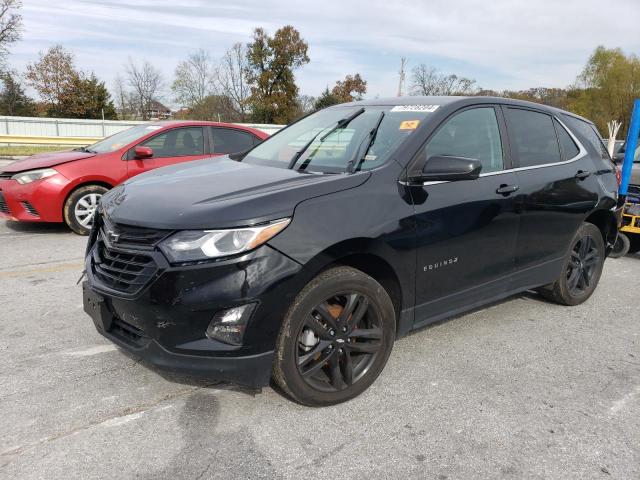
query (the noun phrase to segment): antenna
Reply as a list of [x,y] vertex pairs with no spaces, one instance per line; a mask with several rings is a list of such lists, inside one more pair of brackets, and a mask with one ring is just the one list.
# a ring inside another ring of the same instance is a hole
[[402,96],[405,79],[405,71],[406,59],[405,57],[401,57],[401,65],[399,73],[399,80],[397,96],[400,97]]

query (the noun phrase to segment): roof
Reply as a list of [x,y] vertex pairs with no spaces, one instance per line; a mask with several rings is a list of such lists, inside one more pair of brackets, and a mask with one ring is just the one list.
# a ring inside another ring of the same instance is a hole
[[381,98],[357,101],[338,105],[339,106],[384,106],[407,105],[453,105],[457,103],[463,104],[488,103],[511,105],[515,105],[543,110],[556,114],[560,113],[569,115],[592,124],[592,121],[571,112],[554,107],[538,103],[502,97],[482,96],[405,96],[397,97]]
[[262,139],[268,138],[269,134],[252,127],[231,123],[209,121],[187,120],[164,120],[151,122],[148,125],[155,125],[163,127],[174,126],[211,126],[236,129],[250,132]]

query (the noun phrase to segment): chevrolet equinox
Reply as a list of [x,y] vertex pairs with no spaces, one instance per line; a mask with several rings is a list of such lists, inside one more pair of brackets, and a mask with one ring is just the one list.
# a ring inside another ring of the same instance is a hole
[[395,340],[425,325],[533,288],[544,297],[564,305],[579,305],[591,296],[599,280],[605,259],[615,241],[620,212],[615,168],[592,122],[565,111],[526,102],[486,97],[409,97],[341,104],[308,115],[245,153],[169,166],[137,176],[103,195],[87,246],[84,306],[99,332],[123,348],[157,366],[256,387],[274,382],[285,394],[304,405],[323,406],[350,400],[370,386],[385,366]]

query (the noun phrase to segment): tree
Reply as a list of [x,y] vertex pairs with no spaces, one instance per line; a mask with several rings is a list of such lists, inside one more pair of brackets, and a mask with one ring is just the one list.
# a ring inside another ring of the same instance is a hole
[[0,74],[0,115],[21,116],[36,116],[36,111],[35,104],[31,98],[26,95],[15,73],[11,71],[7,71]]
[[331,92],[327,86],[322,94],[316,99],[314,106],[315,109],[318,110],[337,104],[341,103],[339,98]]
[[73,55],[60,45],[55,45],[46,52],[40,52],[38,61],[27,65],[26,79],[28,84],[36,91],[43,102],[48,115],[61,114],[59,106],[70,101],[65,97],[73,94],[73,90],[80,77],[80,73],[75,68]]
[[135,62],[130,58],[128,63],[125,67],[129,86],[132,88],[132,96],[135,106],[143,120],[148,120],[148,113],[152,103],[162,88],[163,82],[161,73],[150,62],[145,61],[140,65]]
[[412,70],[410,93],[412,95],[422,95],[426,96],[437,95],[474,95],[478,90],[475,80],[464,77],[459,77],[454,74],[449,75],[443,74],[433,67],[430,67],[424,64],[420,64]]
[[307,54],[308,46],[294,27],[288,25],[277,30],[273,37],[269,37],[261,27],[254,30],[253,42],[247,45],[248,53],[248,66],[246,74],[246,79],[250,86],[251,95],[248,100],[254,121],[266,123],[287,123],[294,117],[297,110],[296,100],[298,93],[298,88],[295,83],[294,70],[309,62],[309,58]]
[[185,61],[179,63],[175,71],[175,79],[171,87],[177,101],[181,104],[190,108],[200,103],[208,96],[212,94],[214,90],[215,72],[210,56],[207,52],[201,49],[196,52],[191,54]]
[[350,102],[352,101],[361,100],[367,89],[367,82],[361,78],[360,74],[357,73],[353,76],[347,75],[343,81],[337,81],[332,91],[333,96],[337,98],[340,101],[338,103]]
[[113,120],[117,119],[116,110],[110,94],[106,88],[104,82],[98,80],[93,73],[87,78],[79,77],[75,79],[72,86],[73,92],[65,96],[63,101],[58,107],[59,111],[63,116],[71,118],[100,119],[103,118]]
[[22,6],[21,0],[0,0],[0,57],[3,58],[8,52],[9,46],[21,38],[22,27],[22,18],[19,11]]
[[614,120],[622,121],[624,131],[628,126],[634,98],[640,97],[640,59],[635,55],[625,55],[621,49],[608,49],[600,45],[594,51],[569,94],[572,110],[593,120],[601,132],[607,132],[607,122]]
[[250,89],[245,79],[248,71],[248,53],[246,47],[239,43],[235,43],[224,55],[221,60],[217,73],[217,82],[221,93],[230,99],[240,122],[245,122],[248,108],[247,103],[250,93]]

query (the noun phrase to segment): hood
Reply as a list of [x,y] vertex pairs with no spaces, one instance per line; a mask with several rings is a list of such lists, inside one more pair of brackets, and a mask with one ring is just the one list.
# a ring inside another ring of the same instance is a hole
[[326,175],[306,174],[288,169],[251,165],[230,160],[227,156],[213,160],[208,159],[169,166],[142,174],[113,189],[104,196],[101,203],[104,213],[113,221],[117,223],[161,229],[192,229],[225,228],[250,225],[285,217],[291,216],[297,204],[307,199],[359,186],[369,178],[370,172],[363,172],[347,175]]
[[31,170],[52,167],[60,164],[95,156],[97,154],[88,152],[76,151],[62,151],[64,152],[45,153],[33,155],[22,160],[15,161],[3,168],[2,172],[11,173],[16,173]]

